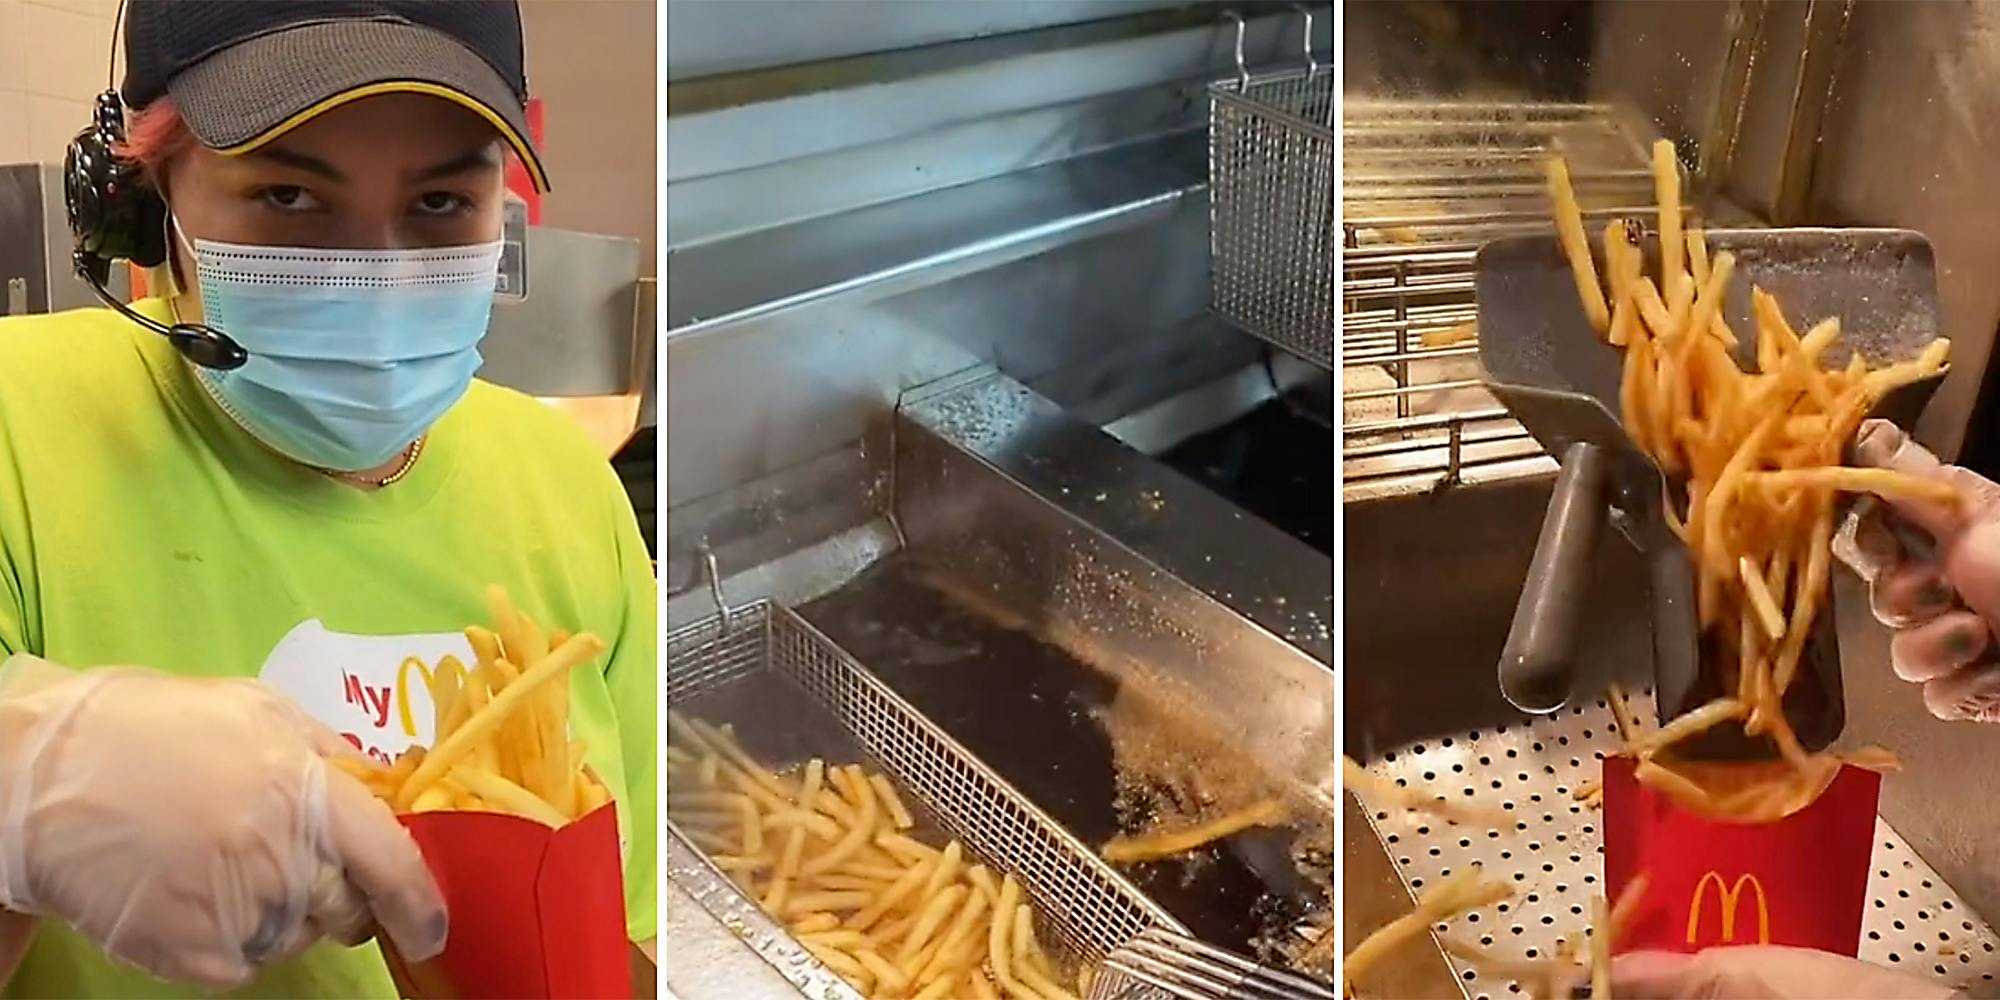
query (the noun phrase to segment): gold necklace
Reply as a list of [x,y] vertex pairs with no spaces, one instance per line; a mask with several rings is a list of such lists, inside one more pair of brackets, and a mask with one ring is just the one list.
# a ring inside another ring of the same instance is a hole
[[419,437],[404,449],[401,461],[388,475],[377,478],[361,473],[314,467],[316,471],[332,478],[366,487],[385,488],[405,478],[413,468],[422,452],[427,439],[426,435]]

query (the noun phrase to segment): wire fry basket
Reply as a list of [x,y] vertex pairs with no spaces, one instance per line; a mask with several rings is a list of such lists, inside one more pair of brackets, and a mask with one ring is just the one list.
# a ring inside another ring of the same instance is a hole
[[1312,14],[1300,7],[1305,23],[1305,69],[1252,77],[1244,63],[1244,22],[1235,13],[1237,77],[1210,85],[1210,197],[1213,300],[1216,310],[1242,329],[1323,368],[1331,369],[1334,337],[1334,67],[1320,66],[1312,54]]
[[[669,633],[667,644],[667,701],[671,709],[718,723],[734,721],[741,737],[765,765],[782,772],[812,756],[846,760],[865,758],[909,794],[920,824],[961,841],[972,856],[1019,879],[1046,927],[1067,953],[1093,965],[1150,926],[1186,933],[1179,923],[811,624],[784,606],[764,600],[734,608],[720,602],[718,614]],[[834,977],[796,939],[782,933],[750,941],[771,964],[803,991]],[[670,820],[668,833],[688,851],[704,858]],[[724,908],[756,904],[737,890]]]

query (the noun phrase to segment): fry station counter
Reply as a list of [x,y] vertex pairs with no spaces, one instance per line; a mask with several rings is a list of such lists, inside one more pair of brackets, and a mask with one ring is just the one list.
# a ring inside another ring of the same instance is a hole
[[[1543,160],[1564,156],[1586,226],[1656,213],[1649,147],[1661,137],[1677,143],[1694,215],[1714,229],[1822,225],[1924,228],[1938,252],[1938,334],[1952,338],[1953,368],[1919,429],[1947,455],[1966,432],[1995,324],[1984,281],[1970,279],[1982,244],[1927,208],[1937,197],[1881,173],[1895,143],[1881,118],[1892,108],[1929,99],[1884,83],[1927,76],[1932,53],[1949,51],[1965,74],[1990,72],[1991,54],[1966,52],[1953,19],[1879,4],[1751,2],[1704,4],[1348,4],[1345,25],[1342,330],[1346,601],[1346,752],[1392,790],[1505,813],[1511,822],[1458,825],[1402,807],[1379,787],[1347,796],[1344,948],[1414,910],[1416,896],[1471,868],[1516,887],[1516,895],[1436,922],[1352,983],[1357,996],[1508,998],[1538,986],[1508,973],[1582,949],[1593,927],[1591,900],[1606,894],[1602,812],[1592,801],[1603,758],[1623,747],[1609,700],[1620,689],[1644,732],[1657,728],[1648,564],[1617,532],[1603,531],[1587,568],[1591,602],[1570,703],[1552,715],[1527,715],[1504,699],[1496,677],[1554,486],[1555,461],[1487,388],[1473,269],[1480,247],[1496,237],[1553,233]],[[1896,679],[1864,585],[1838,567],[1832,572],[1846,718],[1837,748],[1880,744],[1902,758],[1903,771],[1884,776],[1860,927],[1859,958],[1983,996],[2000,995],[2000,939],[1983,917],[1999,905],[1992,833],[2000,815],[1964,777],[1998,745],[1986,727],[1931,719],[1916,689]]]
[[[1211,84],[1237,94],[1272,74],[1289,85],[1270,120],[1331,144],[1330,10],[1246,3],[1239,12],[1145,3],[1030,6],[1038,22],[995,24],[973,4],[938,22],[828,31],[811,43],[750,34],[773,52],[703,53],[705,70],[669,68],[666,371],[668,706],[679,716],[670,766],[665,988],[682,999],[854,995],[859,982],[973,997],[984,977],[1013,977],[1047,996],[1222,996],[1239,984],[1283,982],[1329,997],[1334,778],[1331,569],[1331,378],[1293,329],[1330,337],[1331,159],[1271,164],[1278,203],[1236,200],[1240,233],[1277,211],[1304,224],[1240,280],[1278,279],[1276,314],[1230,308],[1211,268]],[[840,917],[829,932],[788,893],[845,841],[842,814],[869,801],[907,807],[908,821],[845,849],[939,872],[933,894]],[[866,782],[875,794],[832,799],[798,866],[748,859],[748,834],[704,814],[703,748],[736,762],[718,788],[750,782],[782,797]],[[732,38],[727,5],[668,5],[669,36]],[[1143,933],[1206,962],[1200,982],[1174,978],[1135,943]],[[978,932],[958,959],[951,943],[913,944],[930,909]],[[1018,940],[987,950],[985,909],[1016,916]],[[1151,848],[1157,837],[1202,828],[1191,848]]]

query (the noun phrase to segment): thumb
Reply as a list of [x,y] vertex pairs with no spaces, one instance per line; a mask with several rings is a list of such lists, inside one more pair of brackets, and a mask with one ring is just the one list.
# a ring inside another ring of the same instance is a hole
[[1992,482],[1964,468],[1944,464],[1931,452],[1908,436],[1902,429],[1885,420],[1875,419],[1862,423],[1852,450],[1856,464],[1890,470],[1918,478],[1949,484],[1956,488],[1961,498],[1957,506],[1921,500],[1885,498],[1900,516],[1928,533],[1942,545],[1947,544],[1964,527],[1974,510],[1992,504],[1996,498],[1996,487]]

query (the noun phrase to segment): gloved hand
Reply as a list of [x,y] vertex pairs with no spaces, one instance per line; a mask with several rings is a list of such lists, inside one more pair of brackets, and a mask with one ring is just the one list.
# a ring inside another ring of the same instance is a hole
[[1613,994],[1623,1000],[1944,1000],[1962,995],[1938,983],[1846,957],[1814,950],[1771,946],[1714,947],[1692,955],[1657,952],[1637,952],[1615,958],[1612,973]]
[[246,983],[262,965],[295,955],[323,936],[354,945],[382,927],[412,962],[441,952],[449,928],[441,896],[416,846],[383,803],[325,759],[352,750],[283,696],[255,681],[181,678],[133,667],[74,672],[36,658],[17,655],[0,667],[0,908],[63,920],[117,958],[167,979],[221,990]]
[[1938,719],[2000,721],[2000,658],[1993,655],[1993,628],[2000,620],[2000,485],[1961,467],[1947,466],[1893,425],[1879,420],[1863,424],[1853,450],[1859,463],[1953,484],[1963,498],[1957,509],[1918,500],[1874,505],[1836,538],[1835,553],[1871,584],[1871,604],[1877,618],[1896,631],[1891,647],[1893,669],[1901,679],[1922,684],[1925,704]]

